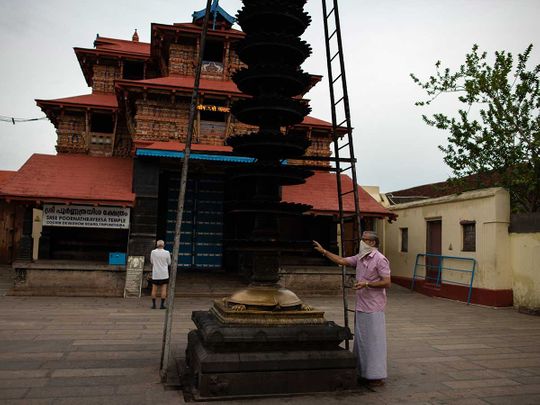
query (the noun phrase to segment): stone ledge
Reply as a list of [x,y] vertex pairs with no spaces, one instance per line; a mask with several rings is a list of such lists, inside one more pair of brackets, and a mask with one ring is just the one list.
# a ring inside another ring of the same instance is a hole
[[68,261],[45,260],[40,260],[36,261],[14,261],[11,268],[16,269],[43,270],[68,271],[98,271],[125,272],[125,265],[110,265],[105,263],[99,262]]

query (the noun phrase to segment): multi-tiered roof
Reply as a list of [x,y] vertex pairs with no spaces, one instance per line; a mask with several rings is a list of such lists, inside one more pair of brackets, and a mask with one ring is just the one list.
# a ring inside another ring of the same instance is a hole
[[[204,12],[194,12],[191,23],[151,24],[151,43],[140,42],[137,32],[128,40],[97,36],[93,48],[74,48],[86,82],[92,91],[88,94],[49,100],[37,99],[37,103],[54,125],[57,133],[57,155],[46,158],[34,154],[24,166],[20,175],[14,176],[1,187],[0,196],[48,201],[51,193],[61,195],[65,201],[79,201],[79,195],[69,198],[70,190],[63,187],[61,177],[68,171],[81,188],[95,189],[103,179],[95,170],[94,157],[111,158],[123,173],[128,173],[134,156],[181,157],[187,132],[189,103],[193,90],[194,76]],[[254,126],[237,121],[230,113],[231,103],[249,96],[241,92],[231,78],[234,73],[244,66],[236,54],[235,45],[245,34],[233,27],[234,19],[214,1],[203,62],[194,139],[194,150],[205,156],[211,155],[213,160],[227,161],[233,158],[232,148],[225,143],[227,136],[245,134],[254,130]],[[286,130],[290,133],[304,134],[311,143],[306,156],[330,157],[331,123],[307,115],[300,123]],[[304,185],[296,186],[287,195],[292,202],[302,202],[303,195],[309,195],[311,188],[318,189],[315,176]],[[56,169],[48,179],[45,196],[38,174],[52,164]],[[111,187],[110,194],[101,203],[131,205],[134,198],[126,202],[124,196],[118,199]],[[311,74],[306,92],[321,80],[321,76]],[[372,214],[385,216],[388,212],[381,207]],[[125,189],[131,187],[132,178],[125,175]],[[320,200],[331,201],[330,194],[335,195],[335,186],[327,190],[329,198]],[[315,160],[303,163],[322,164]],[[65,159],[64,155],[71,155],[73,159]],[[329,207],[320,207],[321,213]],[[315,203],[313,211],[319,210]]]

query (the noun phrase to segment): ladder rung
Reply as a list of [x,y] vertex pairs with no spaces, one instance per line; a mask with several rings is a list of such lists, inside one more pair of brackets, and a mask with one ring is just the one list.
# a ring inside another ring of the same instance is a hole
[[344,193],[341,193],[340,196],[344,196],[350,194],[354,192],[354,189],[351,190]]
[[353,166],[351,165],[349,166],[348,167],[344,169],[340,169],[340,172],[344,172],[348,170],[352,169]]
[[333,30],[335,31],[328,37],[328,41],[330,41],[332,38],[337,32],[337,30]]
[[332,10],[326,15],[326,19],[327,19],[334,13],[335,9],[336,8],[332,8]]
[[340,79],[343,75],[341,72],[332,82],[332,84],[333,84]]
[[353,313],[357,311],[354,310],[349,308],[345,309],[348,311],[346,312],[352,312]]
[[338,148],[338,151],[350,145],[349,144],[348,142],[344,144]]
[[343,126],[341,125],[347,122],[347,119],[343,120],[339,125],[338,123],[338,127]]
[[336,106],[344,100],[344,97],[341,97],[338,101],[334,103],[334,106]]
[[337,52],[331,57],[330,62],[331,62],[338,56],[340,52],[339,51]]

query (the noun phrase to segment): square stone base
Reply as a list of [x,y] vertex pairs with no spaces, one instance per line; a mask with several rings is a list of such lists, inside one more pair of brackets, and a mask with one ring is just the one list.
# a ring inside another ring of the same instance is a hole
[[[220,324],[211,313],[195,312],[193,318],[199,329],[191,331],[188,336],[188,345],[186,353],[187,377],[188,387],[195,399],[230,399],[238,397],[275,396],[281,395],[350,390],[357,388],[356,377],[356,358],[351,352],[340,347],[341,340],[336,334],[336,328],[345,329],[330,322],[326,325],[300,326],[232,327]],[[297,333],[299,328],[304,329],[303,333]]]

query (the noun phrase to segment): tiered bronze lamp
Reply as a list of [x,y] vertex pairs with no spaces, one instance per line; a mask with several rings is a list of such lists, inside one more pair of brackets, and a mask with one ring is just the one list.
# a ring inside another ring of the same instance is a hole
[[252,225],[248,237],[235,241],[240,250],[249,253],[252,273],[250,286],[225,298],[215,301],[210,311],[194,311],[192,318],[198,328],[188,335],[187,362],[193,393],[200,398],[229,398],[239,396],[258,396],[349,389],[355,386],[356,376],[354,355],[339,346],[344,339],[351,338],[349,330],[325,319],[323,312],[315,310],[303,303],[295,293],[278,285],[279,254],[289,242],[279,232],[279,220],[308,211],[311,206],[281,202],[281,186],[301,184],[313,173],[300,167],[283,164],[284,160],[302,156],[310,144],[304,136],[286,134],[282,129],[300,123],[311,110],[306,102],[297,97],[309,88],[310,76],[299,68],[311,52],[310,46],[299,38],[312,20],[303,9],[306,0],[243,0],[244,6],[238,15],[238,21],[246,35],[237,45],[236,52],[247,67],[236,72],[233,78],[239,89],[252,97],[235,103],[231,110],[239,121],[260,127],[257,132],[229,137],[227,141],[235,153],[255,158],[255,163],[234,169],[230,176],[230,183],[241,191],[237,199],[228,203],[228,215],[248,216]]

